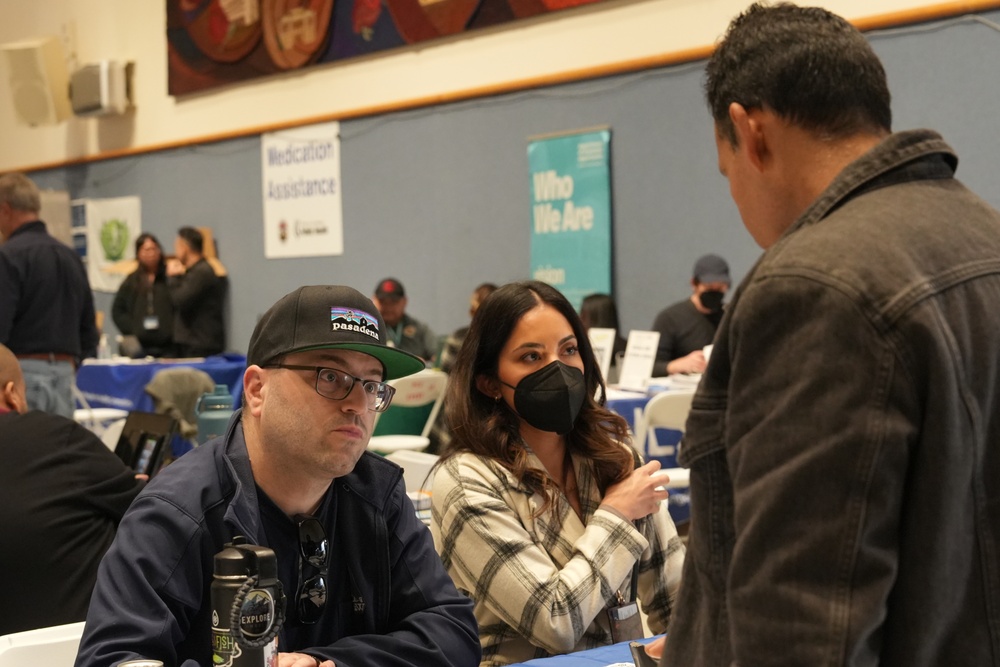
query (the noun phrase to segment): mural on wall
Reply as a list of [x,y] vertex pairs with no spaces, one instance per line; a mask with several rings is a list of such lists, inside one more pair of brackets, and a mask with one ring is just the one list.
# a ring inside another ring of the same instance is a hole
[[336,0],[166,0],[170,95],[181,95],[271,74],[359,56],[573,7],[607,0]]

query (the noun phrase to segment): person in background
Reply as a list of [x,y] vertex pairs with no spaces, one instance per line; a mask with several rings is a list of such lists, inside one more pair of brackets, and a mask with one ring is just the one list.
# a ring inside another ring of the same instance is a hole
[[580,317],[585,330],[589,332],[590,328],[605,328],[614,329],[616,333],[612,354],[612,368],[616,365],[619,355],[624,354],[627,344],[626,338],[621,335],[621,331],[617,308],[613,297],[607,294],[592,294],[587,296],[582,300],[580,310]]
[[477,664],[481,653],[470,600],[458,593],[436,555],[429,531],[418,519],[404,488],[402,468],[366,449],[377,413],[389,407],[395,390],[385,381],[415,373],[425,367],[419,358],[386,345],[385,325],[371,301],[352,288],[340,286],[304,286],[278,300],[259,320],[251,337],[243,383],[243,408],[232,416],[226,435],[201,445],[161,471],[129,510],[100,569],[76,665],[103,667],[142,657],[178,667],[222,664],[224,655],[213,656],[211,587],[214,557],[236,535],[273,550],[287,603],[275,664],[285,667],[327,667],[371,664],[387,667],[466,667]]
[[0,635],[84,620],[101,559],[112,542],[118,522],[142,487],[146,476],[137,476],[91,432],[67,417],[29,409],[24,379],[16,358],[8,348],[0,344],[0,533],[4,542],[0,552],[0,572],[4,573],[0,594]]
[[719,255],[709,254],[699,258],[694,265],[691,296],[662,310],[655,319],[651,329],[660,333],[659,345],[653,371],[654,377],[680,373],[702,373],[707,363],[702,349],[713,342],[714,336],[722,317],[724,297],[731,284],[728,263]]
[[954,178],[958,157],[937,133],[925,129],[892,133],[890,95],[884,69],[866,37],[848,22],[824,9],[756,3],[734,20],[707,64],[705,90],[715,125],[716,156],[745,227],[765,252],[737,289],[716,337],[710,361],[694,397],[678,462],[691,470],[691,535],[679,599],[662,666],[807,665],[954,667],[1000,666],[1000,308],[1000,214]]
[[173,334],[177,357],[202,357],[222,353],[225,348],[225,331],[223,311],[227,282],[225,278],[217,275],[204,256],[204,239],[201,232],[191,227],[181,227],[175,241],[175,258],[167,263],[168,284],[174,311],[174,321]]
[[[446,373],[451,373],[459,351],[469,331],[469,326],[466,325],[455,330],[446,340],[439,359],[439,368]],[[482,301],[498,288],[495,284],[487,282],[481,284],[475,288],[470,297],[469,306],[469,318],[474,317]]]
[[[438,366],[440,370],[448,374],[452,372],[457,355],[469,330],[469,326],[462,326],[449,335],[445,342],[438,360]],[[445,399],[429,434],[430,444],[426,451],[435,454],[446,448],[450,442],[451,438],[450,430],[447,425],[446,411],[447,405]],[[483,300],[498,288],[494,283],[483,283],[476,287],[470,298],[469,313],[470,318],[474,316]]]
[[0,342],[8,347],[19,359],[25,379],[27,399],[35,409],[71,417],[75,408],[72,392],[75,370],[82,358],[95,356],[99,340],[92,294],[86,272],[78,254],[72,249],[49,235],[44,222],[39,220],[40,194],[36,185],[22,173],[0,174],[0,233],[4,241],[0,246]]
[[135,255],[138,262],[138,268],[124,280],[114,298],[112,309],[113,320],[122,335],[136,338],[140,348],[130,350],[128,356],[166,356],[172,353],[173,306],[166,276],[166,268],[161,245],[154,235],[144,232],[135,240]]
[[376,287],[373,301],[384,319],[387,326],[390,345],[419,356],[428,363],[432,363],[437,353],[438,339],[429,326],[405,313],[408,301],[403,285],[394,278],[387,278],[380,281]]
[[[630,445],[626,422],[594,399],[603,382],[579,317],[564,296],[546,283],[531,281],[504,285],[483,302],[477,311],[452,373],[448,398],[453,440],[437,468],[433,485],[431,530],[437,550],[456,585],[474,599],[485,666],[504,665],[555,654],[567,653],[612,643],[606,609],[636,593],[655,633],[667,629],[685,552],[667,508],[657,461],[640,466]],[[631,585],[634,567],[638,575],[637,591]]]

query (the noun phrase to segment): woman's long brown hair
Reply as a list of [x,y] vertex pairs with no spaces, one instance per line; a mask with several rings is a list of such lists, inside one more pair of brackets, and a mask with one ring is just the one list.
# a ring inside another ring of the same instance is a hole
[[[481,392],[477,386],[477,377],[497,378],[500,353],[517,324],[527,312],[543,304],[553,307],[567,319],[577,339],[578,352],[583,360],[587,397],[572,430],[565,437],[570,452],[587,458],[593,466],[596,480],[602,496],[609,486],[625,478],[634,467],[634,456],[621,444],[631,442],[627,424],[622,417],[605,408],[605,388],[592,347],[578,315],[569,302],[559,291],[542,282],[525,281],[504,285],[483,301],[474,317],[456,360],[450,379],[447,400],[447,417],[453,436],[451,444],[442,455],[442,460],[462,452],[470,452],[493,460],[510,470],[521,483],[545,498],[541,512],[551,503],[553,484],[545,472],[527,466],[528,455],[519,433],[520,418],[503,400],[497,401]],[[599,387],[601,399],[595,399]]]

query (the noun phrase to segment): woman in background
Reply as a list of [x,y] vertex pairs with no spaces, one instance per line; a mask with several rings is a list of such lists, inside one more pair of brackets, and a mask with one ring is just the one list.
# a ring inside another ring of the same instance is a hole
[[616,593],[629,600],[633,567],[638,571],[638,597],[654,632],[665,631],[679,582],[684,550],[665,505],[658,461],[637,466],[624,420],[593,399],[603,384],[581,321],[569,303],[557,290],[541,282],[530,281],[503,286],[480,305],[454,367],[448,397],[453,439],[436,472],[432,497],[432,532],[437,550],[457,586],[474,599],[485,666],[503,665],[612,643],[606,609],[618,605]]
[[[469,331],[469,326],[465,326],[456,330],[447,337],[438,358],[438,366],[442,372],[451,374],[459,351]],[[426,452],[436,454],[446,449],[451,440],[451,435],[447,420],[447,396],[429,434],[430,444]],[[474,316],[483,300],[496,290],[497,286],[492,283],[483,283],[476,287],[470,298],[469,314],[470,318]]]
[[139,267],[123,281],[113,301],[112,312],[114,323],[123,336],[132,336],[136,338],[141,349],[135,349],[136,345],[123,343],[123,354],[128,352],[127,356],[164,356],[172,353],[173,308],[166,280],[165,265],[162,248],[156,237],[148,233],[143,233],[135,241],[135,253]]

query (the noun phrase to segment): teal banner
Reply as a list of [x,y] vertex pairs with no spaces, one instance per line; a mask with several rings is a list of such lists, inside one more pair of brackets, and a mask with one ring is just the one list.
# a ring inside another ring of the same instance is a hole
[[578,310],[584,296],[594,293],[612,293],[610,158],[610,129],[557,136],[531,141],[528,148],[531,196],[531,276],[560,290]]

